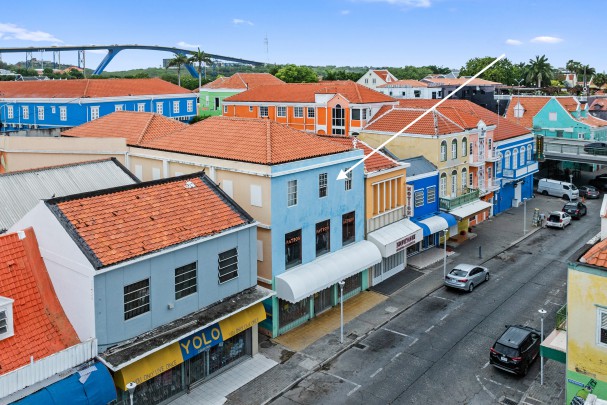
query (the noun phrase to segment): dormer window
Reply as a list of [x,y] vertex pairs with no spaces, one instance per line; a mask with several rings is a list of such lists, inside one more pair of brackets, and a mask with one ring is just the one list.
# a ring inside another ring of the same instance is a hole
[[14,300],[0,296],[0,340],[8,338],[14,335],[13,318],[13,304]]
[[524,112],[524,109],[520,102],[514,107],[514,117],[516,118],[520,118],[523,116]]

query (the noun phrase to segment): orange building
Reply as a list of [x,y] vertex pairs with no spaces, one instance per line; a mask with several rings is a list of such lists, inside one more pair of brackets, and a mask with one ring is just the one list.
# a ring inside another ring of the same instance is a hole
[[323,135],[351,135],[361,130],[376,114],[382,106],[398,104],[395,99],[351,81],[324,81],[317,83],[295,83],[261,86],[224,99],[223,104],[223,115],[235,117],[266,118],[285,124],[296,129],[312,132]]

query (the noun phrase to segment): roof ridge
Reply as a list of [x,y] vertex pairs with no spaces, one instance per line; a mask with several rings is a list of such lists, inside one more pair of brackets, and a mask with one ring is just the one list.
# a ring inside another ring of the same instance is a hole
[[359,90],[359,85],[355,83],[353,83],[354,86],[359,100],[358,101],[362,102],[362,97]]
[[83,98],[87,96],[89,86],[90,82],[90,79],[86,79],[86,83],[84,91],[81,97],[83,97]]
[[434,111],[438,114],[445,120],[452,123],[454,125],[459,128],[463,131],[465,131],[465,128],[464,128],[443,114],[435,108]]
[[137,139],[137,145],[140,145],[147,131],[150,127],[155,116],[155,114],[151,114],[146,124],[139,135]]
[[248,89],[248,85],[247,84],[242,77],[239,71],[235,74],[239,76],[238,77],[242,82],[246,89]]

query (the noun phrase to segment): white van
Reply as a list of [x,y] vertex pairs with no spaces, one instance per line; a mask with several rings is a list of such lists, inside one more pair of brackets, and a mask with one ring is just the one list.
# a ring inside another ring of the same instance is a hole
[[537,192],[546,195],[550,195],[570,200],[576,200],[579,196],[579,192],[577,188],[574,184],[567,182],[549,179],[543,179],[539,180]]

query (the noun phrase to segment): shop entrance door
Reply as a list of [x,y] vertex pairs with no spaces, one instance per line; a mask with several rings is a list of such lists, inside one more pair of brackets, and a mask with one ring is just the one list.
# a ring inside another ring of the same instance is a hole
[[315,316],[328,309],[332,307],[332,292],[334,288],[330,287],[315,294],[314,295],[314,308]]
[[204,381],[209,374],[208,366],[209,362],[208,359],[209,355],[209,351],[207,350],[193,357],[189,361],[185,361],[186,377],[187,386],[192,387],[198,383]]

